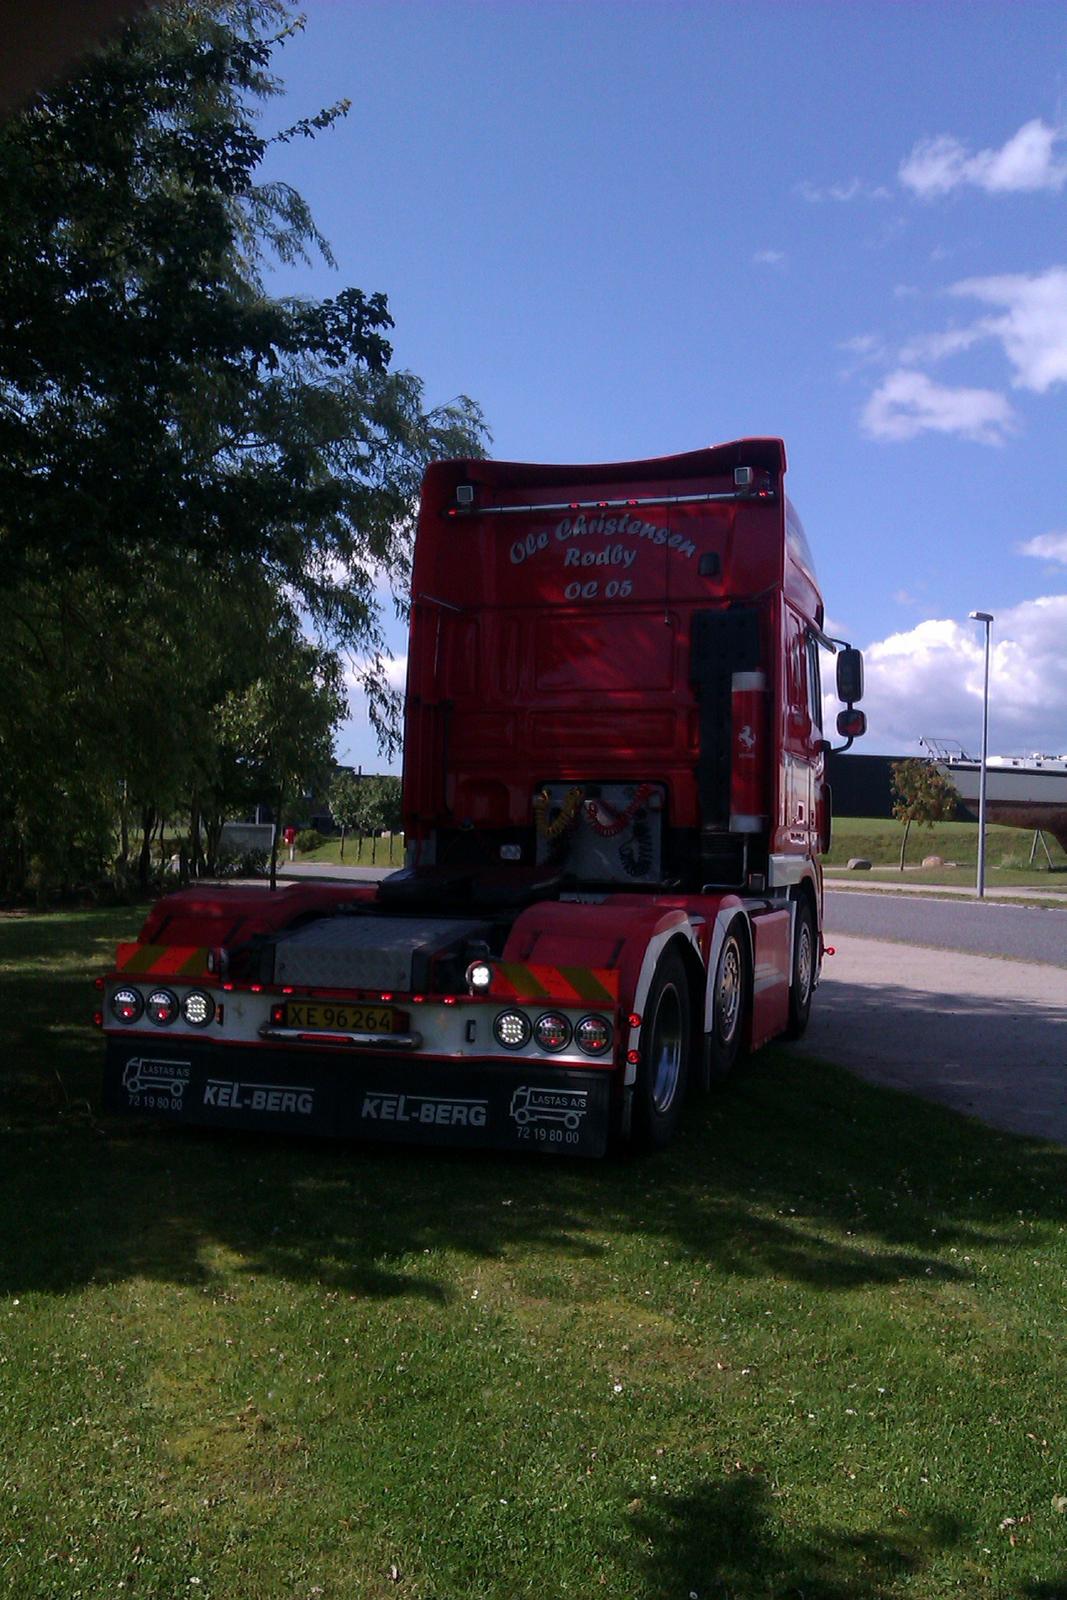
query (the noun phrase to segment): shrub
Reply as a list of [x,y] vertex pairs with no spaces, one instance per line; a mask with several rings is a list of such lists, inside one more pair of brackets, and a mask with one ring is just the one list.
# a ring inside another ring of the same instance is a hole
[[302,854],[310,853],[317,850],[327,843],[327,838],[316,829],[311,828],[300,831],[297,835],[295,841],[295,848]]

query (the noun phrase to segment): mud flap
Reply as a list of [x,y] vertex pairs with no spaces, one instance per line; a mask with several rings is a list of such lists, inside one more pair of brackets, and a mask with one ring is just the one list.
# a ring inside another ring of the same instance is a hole
[[401,1064],[394,1057],[266,1048],[229,1050],[198,1042],[157,1041],[108,1035],[104,1083],[105,1109],[194,1125],[455,1147],[527,1150],[596,1157],[606,1153],[611,1117],[611,1073],[542,1067],[538,1062]]

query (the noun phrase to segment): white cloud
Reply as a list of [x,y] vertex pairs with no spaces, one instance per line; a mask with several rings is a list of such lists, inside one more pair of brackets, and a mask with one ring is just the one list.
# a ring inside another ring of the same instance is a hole
[[[984,629],[980,624],[933,618],[865,647],[866,691],[863,706],[870,724],[870,737],[859,748],[904,753],[914,749],[920,736],[954,739],[973,751],[980,742],[984,657]],[[1067,593],[1032,599],[994,614],[990,681],[990,751],[995,754],[1062,753],[1067,746],[1063,712],[1067,701]],[[826,711],[836,717],[837,703],[830,699]]]
[[786,264],[787,258],[784,252],[771,249],[757,251],[752,257],[754,264],[775,267],[782,267]]
[[1037,118],[1025,123],[1000,149],[984,149],[970,155],[965,145],[951,134],[918,142],[897,171],[901,183],[923,198],[935,198],[968,184],[991,194],[1061,190],[1067,182],[1067,161],[1059,153],[1067,137],[1067,129],[1051,126]]
[[951,292],[958,296],[975,298],[991,306],[1003,308],[1003,315],[985,319],[978,325],[982,334],[998,338],[1015,370],[1014,385],[1043,394],[1056,383],[1067,382],[1067,268],[1057,266],[1037,275],[1011,274],[965,280],[953,285]]
[[866,184],[856,177],[848,182],[833,184],[823,187],[816,185],[808,180],[804,180],[795,186],[795,192],[810,203],[819,204],[827,201],[845,203],[857,200],[880,201],[892,198],[890,190],[883,186]]
[[988,335],[988,330],[979,325],[966,328],[949,329],[939,333],[916,336],[900,348],[900,360],[906,365],[910,366],[920,362],[935,362],[969,349]]
[[[383,676],[387,685],[402,692],[406,686],[407,663],[407,654],[402,654],[383,659]],[[356,660],[350,660],[344,672],[344,681],[356,704],[363,696],[363,683],[367,663]]]
[[863,334],[854,336],[840,342],[838,348],[863,360],[882,360],[886,353],[885,342],[879,334]]
[[[984,443],[1001,443],[1019,424],[1009,401],[994,390],[941,386],[919,368],[966,352],[985,341],[999,343],[1012,369],[1012,386],[1041,394],[1067,381],[1067,267],[1057,266],[1036,274],[1019,273],[961,280],[947,291],[957,298],[976,300],[998,313],[981,317],[969,325],[916,336],[902,344],[895,358],[897,365],[869,400],[863,414],[863,427],[869,436],[884,439],[907,439],[929,431],[953,433]],[[845,345],[858,358],[873,359],[875,342],[861,338]]]
[[870,438],[889,441],[909,440],[927,432],[954,434],[977,443],[1000,445],[1017,428],[1017,419],[1008,401],[995,391],[976,388],[952,388],[938,384],[920,371],[899,367],[887,376],[870,397],[862,413],[861,426]]
[[1034,537],[1018,546],[1020,553],[1040,559],[1044,559],[1067,565],[1067,532],[1055,532]]

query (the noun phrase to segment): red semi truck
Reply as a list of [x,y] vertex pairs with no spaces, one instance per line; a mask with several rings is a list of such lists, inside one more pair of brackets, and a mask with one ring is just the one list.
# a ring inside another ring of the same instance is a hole
[[673,1135],[688,1091],[726,1074],[738,1053],[805,1029],[823,955],[821,858],[830,829],[819,653],[837,649],[838,733],[849,742],[864,731],[860,652],[825,635],[823,605],[802,527],[784,492],[785,450],[779,439],[750,439],[662,459],[601,466],[544,466],[476,460],[435,462],[425,475],[413,569],[404,774],[405,867],[376,885],[298,882],[282,888],[199,886],[167,896],[152,910],[136,943],[121,946],[103,995],[107,1107],[199,1124],[601,1156],[611,1144],[660,1147]]

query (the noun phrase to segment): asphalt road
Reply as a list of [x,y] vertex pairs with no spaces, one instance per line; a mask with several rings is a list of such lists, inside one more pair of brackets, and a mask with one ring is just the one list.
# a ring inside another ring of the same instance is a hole
[[886,939],[905,943],[1067,967],[1067,906],[1010,906],[990,900],[944,900],[849,889],[845,891],[828,891],[825,898],[826,938],[848,935]]
[[1067,1144],[1067,912],[1057,909],[1019,908],[847,891],[827,895],[826,937],[837,953],[826,960],[807,1035],[792,1048],[833,1061],[870,1081],[935,1100],[999,1128]]

